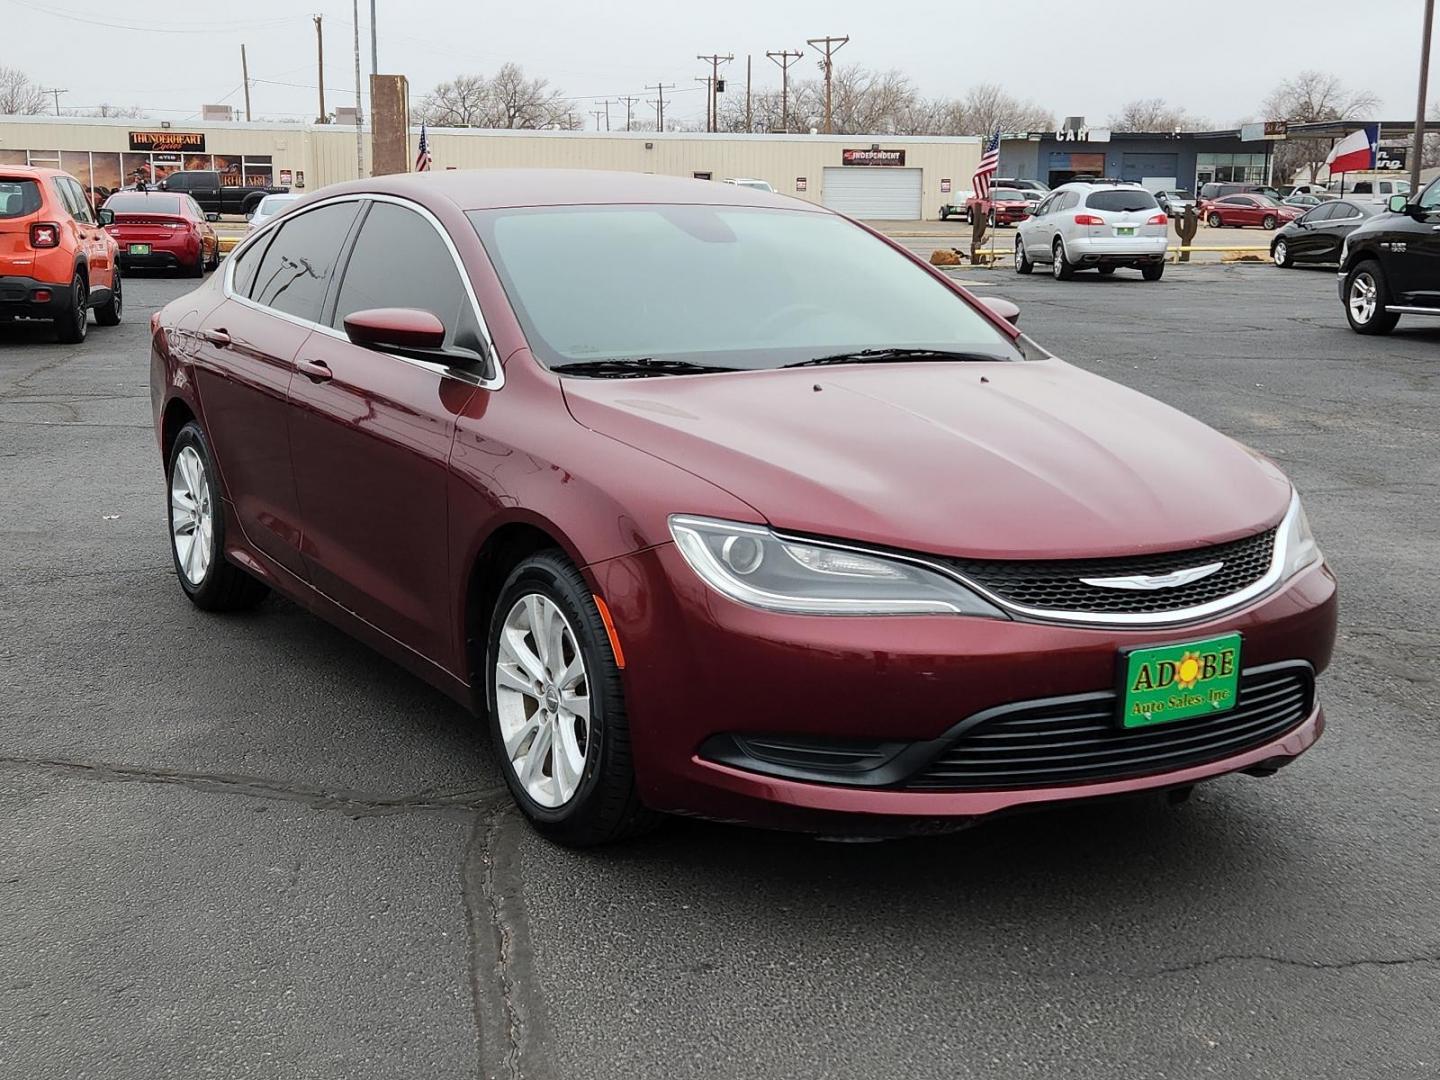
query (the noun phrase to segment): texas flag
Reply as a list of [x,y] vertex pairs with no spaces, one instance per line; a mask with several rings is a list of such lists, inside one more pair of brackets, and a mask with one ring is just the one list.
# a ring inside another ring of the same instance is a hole
[[1378,145],[1379,126],[1375,124],[1368,124],[1346,136],[1333,147],[1325,161],[1332,176],[1352,172],[1370,171],[1374,168],[1376,152]]

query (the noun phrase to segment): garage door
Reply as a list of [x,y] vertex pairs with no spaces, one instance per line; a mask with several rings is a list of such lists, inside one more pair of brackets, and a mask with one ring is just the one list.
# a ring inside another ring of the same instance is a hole
[[822,200],[825,206],[858,219],[919,220],[922,216],[922,169],[884,167],[826,167],[823,174]]
[[1123,158],[1121,179],[1130,182],[1138,183],[1147,178],[1178,178],[1178,155],[1173,153],[1124,153]]

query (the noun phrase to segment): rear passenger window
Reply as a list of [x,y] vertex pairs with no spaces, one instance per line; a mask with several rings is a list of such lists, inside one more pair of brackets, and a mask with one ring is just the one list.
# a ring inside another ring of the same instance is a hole
[[389,202],[374,202],[364,221],[342,279],[332,325],[343,330],[344,317],[356,311],[382,307],[414,308],[431,312],[446,326],[446,345],[453,343],[464,312],[470,308],[468,296],[450,250],[431,223],[416,212]]
[[359,202],[351,201],[323,206],[289,219],[271,241],[256,271],[251,297],[257,303],[311,322],[319,322],[322,305],[337,258],[358,211]]
[[231,256],[228,262],[231,267],[231,286],[233,294],[240,297],[249,298],[257,275],[257,271],[271,238],[265,237],[236,254]]

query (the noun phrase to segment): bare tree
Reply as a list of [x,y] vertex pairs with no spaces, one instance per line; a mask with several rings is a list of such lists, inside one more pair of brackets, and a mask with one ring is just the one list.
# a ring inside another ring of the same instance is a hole
[[33,115],[42,113],[45,109],[47,99],[39,84],[34,82],[27,74],[17,68],[0,67],[0,114],[13,115]]
[[119,106],[107,103],[102,103],[92,108],[81,111],[71,111],[69,115],[96,117],[129,118],[142,118],[147,115],[143,108],[137,105]]
[[1118,114],[1110,114],[1109,123],[1112,130],[1126,132],[1171,132],[1179,130],[1201,130],[1208,126],[1208,121],[1192,116],[1181,106],[1172,106],[1162,98],[1144,98],[1130,101],[1123,106]]
[[1053,129],[1055,125],[1054,114],[1031,101],[1016,99],[997,84],[982,83],[970,89],[960,104],[960,113],[957,119],[969,130],[955,133],[988,135],[998,129],[1003,132],[1035,131]]
[[[1306,70],[1281,83],[1263,102],[1262,111],[1266,119],[1287,121],[1298,124],[1337,120],[1361,119],[1378,107],[1379,101],[1371,92],[1348,90],[1337,76],[1314,70]],[[1301,165],[1308,166],[1310,178],[1314,178],[1329,151],[1329,139],[1285,139],[1275,145],[1274,169],[1280,177],[1289,179]]]
[[[1440,132],[1427,132],[1424,137],[1422,155],[1422,168],[1430,168],[1440,166]],[[1431,104],[1427,119],[1433,122],[1440,122],[1440,101]]]
[[466,127],[575,130],[583,127],[583,119],[567,98],[542,78],[527,78],[519,66],[507,62],[490,78],[480,75],[463,75],[439,84],[424,97],[414,112],[414,119],[439,127]]

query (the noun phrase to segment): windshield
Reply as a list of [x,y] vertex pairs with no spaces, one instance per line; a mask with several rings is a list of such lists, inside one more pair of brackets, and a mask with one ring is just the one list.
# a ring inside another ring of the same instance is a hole
[[0,219],[25,217],[38,212],[41,206],[41,197],[38,182],[32,179],[0,179]]
[[747,369],[772,368],[829,354],[867,349],[914,348],[982,353],[997,360],[1019,360],[1021,355],[1007,337],[925,268],[853,224],[827,213],[746,207],[655,205],[651,206],[573,206],[474,211],[468,215],[494,263],[533,350],[546,365],[603,359],[645,357]]
[[147,213],[177,215],[182,211],[179,196],[153,195],[141,193],[121,193],[110,196],[104,204],[106,208],[118,213]]
[[1148,191],[1137,189],[1120,189],[1116,190],[1091,192],[1085,201],[1088,208],[1112,212],[1136,212],[1156,208],[1158,205],[1154,197]]
[[1019,190],[1011,189],[993,189],[991,196],[992,201],[1024,201],[1025,197]]

